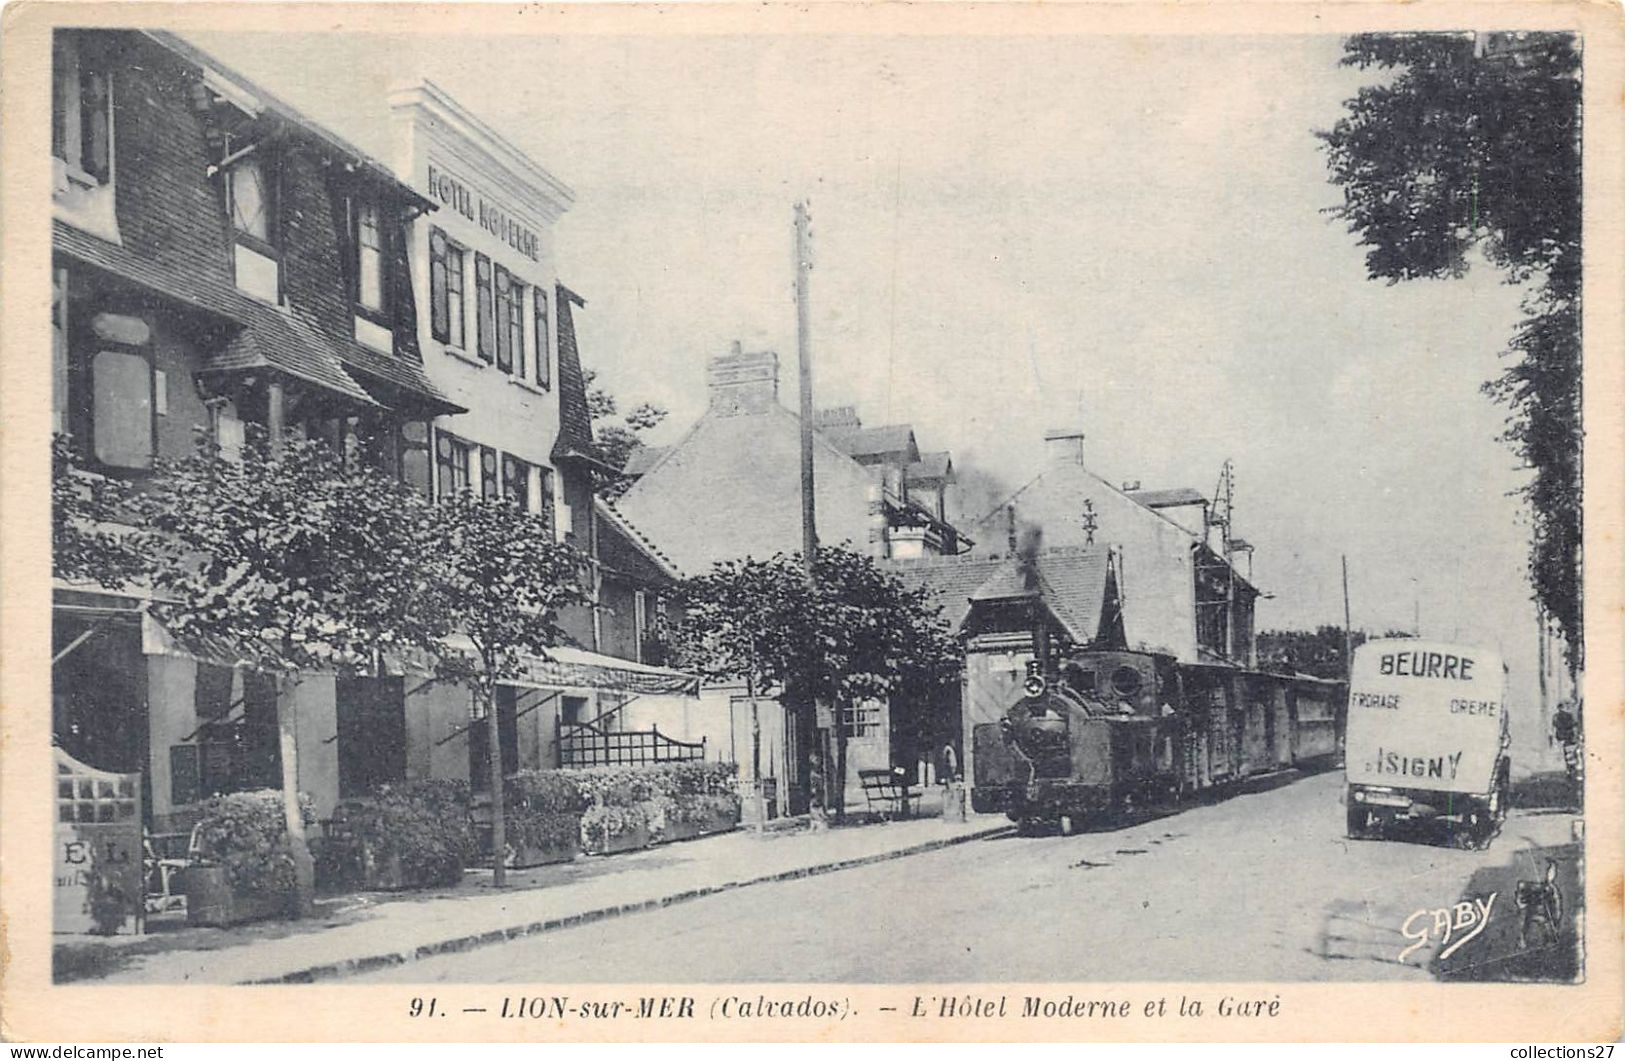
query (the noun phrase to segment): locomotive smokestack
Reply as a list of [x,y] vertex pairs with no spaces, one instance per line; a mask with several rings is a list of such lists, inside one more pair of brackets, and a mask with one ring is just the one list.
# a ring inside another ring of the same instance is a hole
[[1030,524],[1022,528],[1017,551],[1024,589],[1028,599],[1034,659],[1038,666],[1038,672],[1047,678],[1051,671],[1049,657],[1049,632],[1046,611],[1042,598],[1038,569],[1038,554],[1042,548],[1042,527]]

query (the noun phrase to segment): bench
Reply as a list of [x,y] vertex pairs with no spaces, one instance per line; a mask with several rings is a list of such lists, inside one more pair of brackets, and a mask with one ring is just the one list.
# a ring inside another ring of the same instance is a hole
[[877,804],[882,805],[881,816],[886,818],[888,810],[906,817],[911,816],[910,804],[919,794],[911,789],[905,773],[888,769],[870,769],[857,771],[869,810],[875,813]]

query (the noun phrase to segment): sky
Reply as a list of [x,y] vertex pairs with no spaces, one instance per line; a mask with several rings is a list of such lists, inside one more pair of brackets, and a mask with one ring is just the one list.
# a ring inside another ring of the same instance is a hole
[[1353,625],[1378,632],[1399,628],[1500,649],[1510,662],[1514,696],[1534,700],[1536,621],[1526,582],[1527,522],[1513,496],[1526,474],[1499,435],[1507,412],[1481,395],[1517,320],[1520,292],[1482,262],[1461,279],[1391,285],[1367,280],[1357,239],[1325,211],[1341,202],[1313,130],[1329,128],[1368,74],[1340,68],[1338,37],[1268,37],[454,37],[197,33],[190,39],[368,151],[391,158],[386,90],[427,76],[574,189],[577,201],[555,228],[561,280],[588,300],[576,317],[583,359],[625,404],[653,400],[672,411],[651,442],[676,439],[705,408],[704,363],[735,341],[781,353],[784,403],[795,405],[792,202],[808,197],[813,218],[812,341],[817,405],[855,404],[866,425],[911,422],[922,449],[947,449],[1018,488],[1040,470],[1045,428],[1082,425],[1088,466],[1110,481],[1213,489],[1225,459],[1235,461],[1235,532],[1254,544],[1260,629],[1342,623],[1341,558],[1347,556]]

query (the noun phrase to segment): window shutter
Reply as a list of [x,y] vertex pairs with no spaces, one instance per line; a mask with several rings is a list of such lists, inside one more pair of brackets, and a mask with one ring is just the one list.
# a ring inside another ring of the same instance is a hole
[[430,236],[431,332],[434,339],[441,342],[450,342],[449,315],[449,293],[447,275],[446,237],[440,229],[433,228]]
[[456,478],[453,465],[454,449],[451,438],[444,432],[436,430],[435,435],[435,446],[437,481],[437,496],[443,498],[451,495],[456,490]]
[[556,535],[553,492],[553,473],[551,469],[545,468],[539,468],[539,490],[540,512],[547,529],[549,540],[556,540]]
[[480,457],[480,470],[481,496],[485,499],[493,499],[499,497],[499,486],[497,453],[493,448],[481,445],[479,449]]
[[105,72],[89,69],[82,61],[80,78],[81,136],[81,168],[90,176],[101,182],[107,181],[110,175],[110,133],[108,76]]
[[550,387],[550,340],[548,302],[545,289],[539,285],[535,288],[536,374],[536,382],[543,387]]
[[527,370],[524,313],[525,286],[514,281],[510,305],[509,320],[514,356],[514,373],[522,380],[527,376]]
[[502,372],[511,372],[513,359],[511,336],[510,318],[513,287],[510,274],[498,264],[495,268],[496,300],[496,365]]
[[488,257],[477,253],[475,257],[476,265],[477,311],[477,352],[480,358],[488,362],[493,360],[495,343],[494,338],[495,324],[491,272],[492,266]]

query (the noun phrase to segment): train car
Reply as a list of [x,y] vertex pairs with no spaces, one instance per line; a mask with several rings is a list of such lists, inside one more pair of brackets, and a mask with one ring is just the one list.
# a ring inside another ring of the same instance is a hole
[[1003,811],[1020,822],[1055,821],[1065,833],[1087,819],[1150,804],[1168,803],[1289,770],[1324,769],[1335,765],[1341,752],[1347,693],[1346,683],[1215,665],[1181,664],[1168,655],[1120,650],[1090,650],[1071,653],[1048,673],[1035,661],[1019,696],[1000,720],[973,727],[974,769],[971,801],[978,812]]

